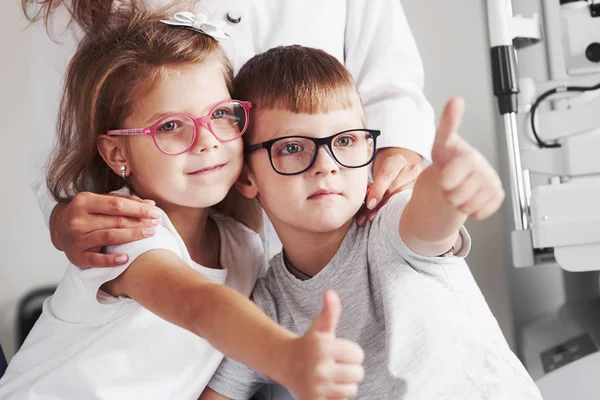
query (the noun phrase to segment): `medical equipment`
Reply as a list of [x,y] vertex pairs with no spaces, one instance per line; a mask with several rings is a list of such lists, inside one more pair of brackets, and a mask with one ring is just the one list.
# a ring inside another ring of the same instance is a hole
[[[571,388],[570,397],[580,400],[598,398],[597,384],[577,373],[579,368],[589,368],[592,363],[597,372],[600,368],[600,353],[596,353],[600,343],[600,294],[598,272],[585,272],[600,270],[600,177],[600,34],[600,0],[487,0],[488,21],[494,93],[503,119],[507,145],[514,230],[510,233],[514,267],[528,267],[558,263],[565,271],[566,303],[555,315],[541,319],[524,330],[521,347],[525,364],[534,378],[538,380],[545,399],[558,399],[554,382],[577,375],[583,381],[561,382]],[[513,16],[513,7],[529,12],[531,17]]]

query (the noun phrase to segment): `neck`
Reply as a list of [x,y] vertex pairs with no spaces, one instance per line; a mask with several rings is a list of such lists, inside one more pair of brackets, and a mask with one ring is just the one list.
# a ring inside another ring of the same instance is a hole
[[185,244],[192,259],[197,263],[209,268],[220,268],[218,257],[218,231],[215,227],[213,232],[212,226],[208,217],[209,214],[208,209],[196,208],[157,204],[167,215]]
[[353,223],[353,219],[334,231],[318,233],[298,230],[277,222],[273,221],[275,229],[283,245],[286,262],[288,270],[299,279],[305,280],[318,274],[333,258],[337,252],[343,240]]

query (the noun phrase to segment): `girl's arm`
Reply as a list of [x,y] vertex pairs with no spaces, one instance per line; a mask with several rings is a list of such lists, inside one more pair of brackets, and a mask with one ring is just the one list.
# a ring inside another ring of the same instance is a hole
[[[342,307],[335,300],[325,301],[325,307],[304,336],[299,337],[280,326],[267,317],[255,304],[238,292],[226,286],[215,284],[191,268],[178,255],[168,250],[158,249],[149,251],[136,258],[119,277],[103,285],[102,289],[114,296],[130,297],[144,307],[157,315],[204,338],[225,355],[248,366],[287,387],[303,399],[315,398],[316,393],[331,393],[331,397],[338,397],[340,373],[347,370],[352,363],[362,368],[363,353],[358,345],[335,337],[335,327]],[[340,354],[347,354],[351,361],[344,357],[345,363],[338,363],[335,357]],[[343,382],[351,387],[359,382]],[[324,379],[320,374],[327,372]]]
[[400,218],[399,229],[401,237],[409,248],[419,254],[427,256],[438,256],[447,252],[454,244],[459,230],[469,216],[477,221],[489,217],[499,208],[504,198],[504,193],[499,177],[485,158],[458,135],[458,130],[464,109],[464,104],[461,98],[453,98],[447,103],[440,121],[433,148],[433,164],[424,171],[417,180],[412,196]]

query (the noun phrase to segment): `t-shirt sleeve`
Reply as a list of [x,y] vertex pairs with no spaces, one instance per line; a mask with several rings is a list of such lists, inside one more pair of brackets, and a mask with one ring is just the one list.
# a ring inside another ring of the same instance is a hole
[[[225,358],[221,363],[219,367],[209,383],[209,387],[221,395],[230,399],[237,400],[246,400],[253,396],[263,385],[274,383],[272,380],[242,364],[229,358]],[[265,303],[270,301],[271,297],[262,295],[265,291],[264,281],[262,278],[258,282],[250,298],[254,301],[261,310],[265,313]],[[267,316],[272,317],[267,311]]]
[[69,266],[51,302],[53,312],[64,319],[73,322],[96,322],[101,323],[111,317],[116,310],[125,303],[134,301],[126,298],[115,298],[99,289],[103,284],[116,278],[121,274],[141,255],[151,250],[160,249],[170,250],[181,257],[181,250],[176,238],[164,225],[158,225],[155,236],[127,244],[106,247],[105,252],[109,254],[123,253],[128,255],[128,262],[124,265],[118,267],[104,268],[93,268],[82,270],[73,265]]
[[401,215],[412,195],[412,190],[407,190],[395,195],[379,212],[373,223],[371,233],[376,239],[376,243],[381,243],[387,252],[392,252],[393,256],[403,259],[411,266],[419,265],[420,266],[433,263],[437,265],[453,264],[458,260],[462,260],[469,254],[471,243],[471,239],[465,227],[461,227],[455,243],[448,253],[438,256],[426,256],[418,254],[409,248],[403,240],[399,232],[399,223]]

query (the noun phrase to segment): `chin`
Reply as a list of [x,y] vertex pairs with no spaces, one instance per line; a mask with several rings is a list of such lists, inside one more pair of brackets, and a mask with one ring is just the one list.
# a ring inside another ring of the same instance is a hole
[[324,213],[320,213],[309,218],[304,219],[303,222],[307,229],[316,233],[322,233],[333,232],[343,227],[347,223],[352,220],[354,214],[350,212],[341,212],[337,210]]

